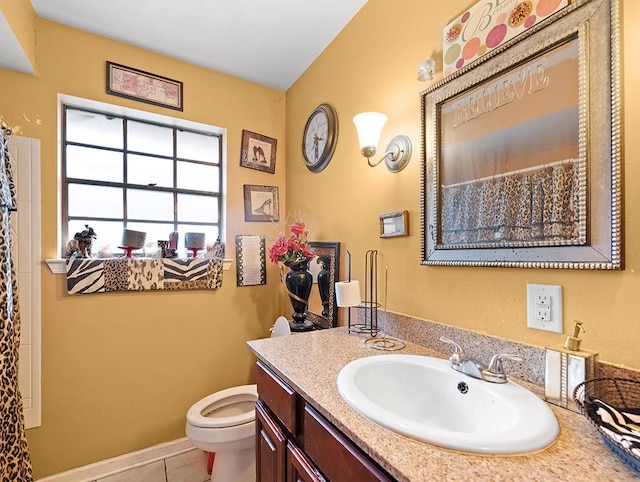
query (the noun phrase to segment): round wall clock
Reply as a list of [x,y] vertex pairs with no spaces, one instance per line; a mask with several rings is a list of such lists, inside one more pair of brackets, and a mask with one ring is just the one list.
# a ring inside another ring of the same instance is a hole
[[320,172],[327,166],[333,155],[336,146],[338,133],[338,124],[336,112],[330,105],[325,103],[320,105],[312,112],[307,121],[304,130],[302,142],[302,150],[305,164],[308,169],[313,172]]

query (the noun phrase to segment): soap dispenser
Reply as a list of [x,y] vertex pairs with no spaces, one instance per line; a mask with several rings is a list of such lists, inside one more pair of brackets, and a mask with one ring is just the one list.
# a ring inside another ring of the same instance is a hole
[[573,399],[573,393],[576,386],[585,380],[597,377],[597,352],[581,349],[580,331],[585,332],[581,321],[576,321],[574,327],[572,335],[568,336],[562,346],[546,347],[545,352],[545,400],[565,408],[578,412],[579,410]]

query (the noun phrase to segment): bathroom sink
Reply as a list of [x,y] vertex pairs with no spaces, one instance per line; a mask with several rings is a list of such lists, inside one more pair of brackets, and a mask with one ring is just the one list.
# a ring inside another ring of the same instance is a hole
[[558,433],[558,421],[548,405],[535,394],[514,382],[492,383],[467,376],[450,368],[447,360],[415,355],[388,354],[361,358],[346,365],[338,375],[337,384],[340,395],[357,412],[376,423],[408,437],[440,446],[465,452],[485,454],[521,454],[543,449],[554,441]]

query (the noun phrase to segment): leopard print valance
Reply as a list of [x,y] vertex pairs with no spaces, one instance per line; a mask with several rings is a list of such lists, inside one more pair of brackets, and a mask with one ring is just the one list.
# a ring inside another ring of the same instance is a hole
[[222,286],[223,258],[158,259],[154,258],[125,258],[91,259],[80,258],[67,260],[67,289],[69,294],[81,294],[123,291],[216,289]]
[[515,246],[532,242],[553,244],[578,242],[579,223],[584,221],[586,213],[579,211],[581,191],[578,180],[578,171],[575,160],[567,160],[552,166],[545,166],[537,170],[521,171],[452,186],[442,186],[442,242],[448,245],[475,243],[496,243]]

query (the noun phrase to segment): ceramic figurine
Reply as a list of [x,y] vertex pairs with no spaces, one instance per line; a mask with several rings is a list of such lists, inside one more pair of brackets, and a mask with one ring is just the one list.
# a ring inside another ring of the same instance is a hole
[[67,243],[66,249],[64,257],[67,258],[90,258],[92,254],[91,250],[93,239],[97,239],[97,235],[93,229],[89,225],[85,225],[86,229],[75,234],[73,239]]

